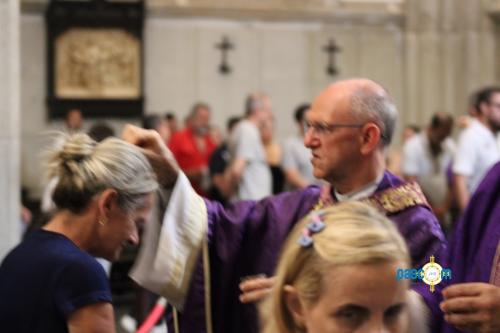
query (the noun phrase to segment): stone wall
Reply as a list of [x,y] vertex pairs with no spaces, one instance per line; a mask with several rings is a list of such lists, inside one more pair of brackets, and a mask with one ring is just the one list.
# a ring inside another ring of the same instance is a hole
[[[146,113],[154,113],[172,110],[182,119],[195,101],[204,101],[212,106],[215,124],[222,128],[228,116],[242,114],[244,97],[251,91],[259,90],[267,92],[272,98],[277,121],[277,137],[282,139],[297,132],[293,120],[293,109],[299,104],[310,100],[322,89],[335,80],[351,77],[369,77],[380,81],[393,93],[399,106],[403,104],[404,36],[399,15],[390,12],[383,16],[378,6],[374,6],[376,20],[370,19],[370,15],[362,15],[360,11],[350,12],[340,22],[314,19],[299,20],[293,19],[284,20],[234,19],[223,17],[197,18],[180,14],[174,17],[162,14],[162,10],[150,7],[145,25],[145,81]],[[41,194],[39,154],[47,144],[45,132],[62,127],[61,122],[48,122],[46,115],[45,96],[45,32],[42,14],[31,11],[23,14],[21,19],[22,73],[22,180],[35,198]],[[228,75],[223,75],[217,70],[222,56],[215,46],[223,36],[229,36],[236,48],[229,53],[228,61],[233,71]],[[330,38],[334,38],[342,50],[337,56],[338,76],[332,77],[326,73],[327,55],[323,50]],[[119,132],[124,121],[114,121]]]
[[11,247],[17,243],[20,237],[20,213],[19,209],[20,199],[19,170],[19,72],[19,5],[17,0],[0,0],[0,7],[0,61],[0,175],[0,230],[0,262]]
[[[434,111],[441,110],[458,115],[465,113],[469,94],[481,86],[498,82],[499,70],[497,52],[499,34],[497,20],[500,16],[500,0],[316,0],[312,1],[290,0],[248,1],[244,0],[148,0],[145,28],[145,92],[147,113],[175,111],[182,120],[194,101],[205,101],[213,107],[215,124],[223,129],[226,117],[242,113],[244,95],[253,90],[264,90],[272,97],[277,120],[277,137],[283,138],[295,132],[291,111],[297,104],[310,100],[324,87],[335,80],[352,77],[367,77],[380,81],[394,96],[401,114],[400,124],[413,123],[425,125]],[[46,144],[41,133],[61,126],[61,122],[47,122],[45,103],[45,33],[42,13],[46,0],[23,0],[23,14],[21,18],[22,169],[22,183],[29,188],[35,197],[41,193],[38,155]],[[339,75],[333,78],[325,73],[327,57],[322,48],[333,37],[342,50],[337,56]],[[229,76],[218,73],[221,54],[214,46],[226,35],[236,45],[227,58],[233,70]],[[120,131],[123,121],[113,120],[116,131]]]
[[406,21],[406,102],[405,113],[408,121],[422,124],[437,110],[447,111],[457,115],[465,113],[469,94],[484,85],[492,84],[498,81],[498,76],[494,75],[496,71],[495,28],[496,24],[492,18],[492,4],[499,1],[441,0],[407,0]]

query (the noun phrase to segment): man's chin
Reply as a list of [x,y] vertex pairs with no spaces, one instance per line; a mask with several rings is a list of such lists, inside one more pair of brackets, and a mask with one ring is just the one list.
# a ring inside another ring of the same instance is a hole
[[319,170],[315,168],[314,170],[313,168],[313,176],[318,179],[323,179],[325,176],[325,174]]

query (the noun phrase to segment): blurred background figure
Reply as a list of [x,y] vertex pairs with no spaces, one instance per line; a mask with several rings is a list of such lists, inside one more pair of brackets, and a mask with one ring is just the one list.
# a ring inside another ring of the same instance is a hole
[[216,146],[212,139],[210,132],[211,111],[209,105],[202,103],[196,103],[192,108],[189,114],[186,128],[175,133],[171,138],[168,145],[180,166],[190,181],[194,189],[201,195],[205,196],[209,187],[209,179],[208,166],[209,160]]
[[83,129],[84,122],[81,110],[79,109],[70,109],[66,114],[64,123],[66,132],[72,134],[82,131]]
[[468,101],[467,111],[465,115],[461,115],[457,117],[456,121],[458,129],[462,130],[468,127],[471,123],[472,119],[478,116],[478,112],[476,108],[478,95],[476,94],[478,93],[472,93],[469,98]]
[[23,236],[30,226],[32,222],[33,218],[33,216],[30,210],[22,204],[20,205],[21,217],[20,215],[21,226],[21,236]]
[[164,118],[166,121],[170,131],[170,135],[172,136],[174,134],[179,130],[177,118],[173,112],[167,112],[164,117]]
[[276,194],[280,193],[284,190],[285,180],[285,176],[282,167],[282,159],[283,151],[281,146],[274,140],[275,126],[275,121],[272,113],[268,113],[260,125],[260,132],[266,156],[267,163],[271,171],[272,181],[272,194]]
[[302,104],[297,107],[295,111],[294,116],[298,131],[298,135],[290,137],[284,142],[283,167],[287,182],[290,187],[300,189],[314,183],[320,183],[313,175],[313,170],[311,162],[312,155],[310,149],[306,148],[304,144],[305,113],[310,109],[310,104]]
[[478,104],[478,102],[479,92],[475,92],[471,94],[470,95],[468,101],[467,115],[472,118],[477,117],[479,113],[477,108]]
[[110,127],[107,123],[103,122],[98,122],[91,126],[91,127],[88,132],[88,134],[91,138],[97,142],[100,142],[109,137],[111,137],[115,136],[115,133],[112,127]]
[[406,125],[403,130],[401,138],[402,138],[401,148],[397,147],[392,148],[388,151],[386,159],[387,169],[399,177],[403,177],[402,164],[402,148],[406,142],[416,134],[420,133],[420,127],[413,125]]
[[[229,150],[228,141],[226,138],[217,148],[212,155],[209,162],[209,169],[211,181],[211,185],[209,193],[209,198],[221,202],[224,206],[228,203],[231,196],[234,191],[234,185],[225,172],[231,160],[231,155]],[[242,117],[230,117],[226,123],[227,137],[231,136],[234,129]]]
[[415,125],[406,125],[404,129],[402,135],[402,139],[403,143],[405,143],[414,136],[420,133],[421,132],[421,128],[419,126]]
[[167,145],[169,141],[171,136],[170,128],[167,121],[163,118],[161,116],[152,114],[153,115],[147,115],[143,117],[142,122],[142,127],[146,129],[150,129],[154,130],[160,134],[160,136]]
[[443,225],[446,221],[446,216],[451,204],[451,185],[447,177],[447,171],[452,161],[455,151],[455,144],[450,137],[453,129],[454,122],[451,115],[443,112],[438,112],[433,115],[431,120],[425,131],[410,137],[403,146],[402,169],[404,178],[408,181],[417,181],[421,187],[434,212]]
[[209,130],[212,141],[216,146],[219,146],[223,141],[224,140],[222,131],[221,130],[218,126],[212,125]]
[[500,160],[500,151],[497,140],[497,135],[500,130],[500,87],[486,87],[478,92],[475,99],[476,101],[475,109],[477,113],[476,117],[472,118],[469,125],[461,132],[458,141],[457,149],[453,165],[453,173],[454,177],[453,181],[455,195],[460,211],[463,212],[468,204],[470,197],[475,190],[486,173],[496,162]]
[[239,122],[230,138],[230,149],[232,160],[230,167],[226,171],[226,176],[233,185],[235,190],[232,196],[232,200],[258,200],[264,198],[272,193],[272,178],[271,171],[268,165],[266,153],[259,129],[268,117],[271,112],[271,103],[269,97],[263,93],[252,93],[246,98],[245,105],[245,117]]

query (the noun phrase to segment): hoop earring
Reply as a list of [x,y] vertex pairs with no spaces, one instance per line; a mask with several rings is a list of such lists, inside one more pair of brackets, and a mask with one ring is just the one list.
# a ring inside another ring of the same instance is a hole
[[98,222],[101,226],[105,226],[107,224],[107,220],[106,218],[102,218],[98,220]]

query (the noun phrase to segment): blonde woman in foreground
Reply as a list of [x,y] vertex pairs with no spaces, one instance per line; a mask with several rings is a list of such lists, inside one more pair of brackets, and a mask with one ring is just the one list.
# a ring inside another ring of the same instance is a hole
[[[398,268],[409,268],[410,261],[406,244],[393,224],[384,216],[368,205],[357,202],[349,202],[312,212],[297,225],[289,236],[282,251],[276,274],[276,278],[272,293],[261,307],[265,333],[294,333],[298,332],[317,333],[375,333],[426,332],[425,320],[410,318],[416,316],[423,316],[424,310],[419,308],[419,300],[409,290],[409,280],[396,280],[396,272]],[[417,324],[422,327],[409,327]]]

